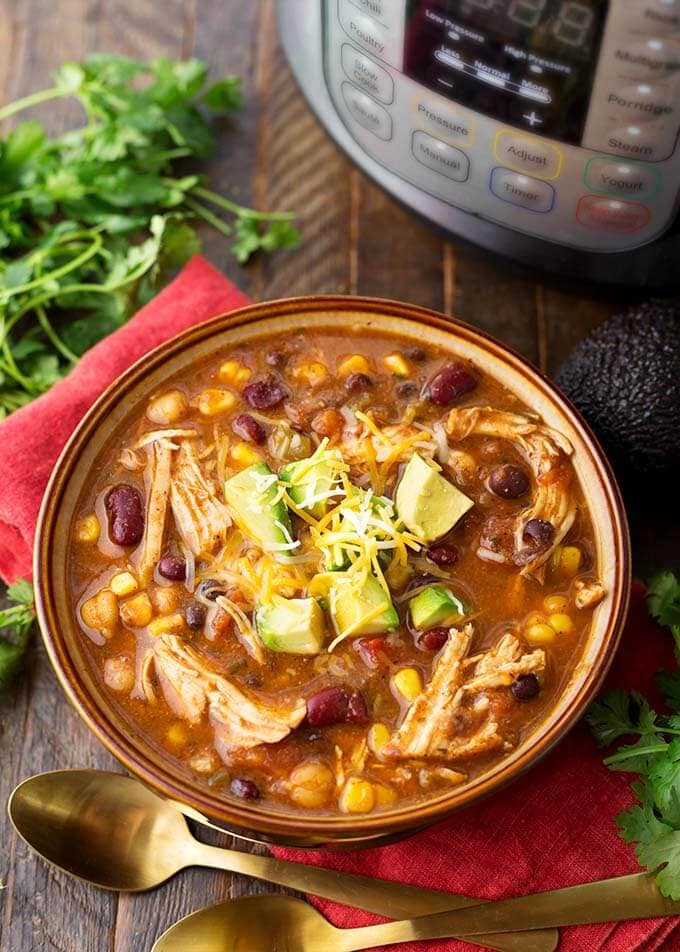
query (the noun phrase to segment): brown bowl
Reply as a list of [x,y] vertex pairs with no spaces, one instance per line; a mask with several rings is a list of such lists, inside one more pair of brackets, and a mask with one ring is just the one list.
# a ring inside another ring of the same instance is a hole
[[[180,807],[187,815],[246,837],[298,845],[367,845],[411,832],[502,787],[542,757],[580,717],[601,684],[615,652],[626,613],[630,583],[630,559],[627,523],[618,488],[600,446],[573,407],[539,371],[510,349],[471,326],[415,306],[383,300],[330,296],[275,301],[246,307],[194,327],[162,345],[132,366],[98,399],[72,436],[57,463],[44,498],[37,528],[34,570],[38,616],[48,654],[69,700],[92,731],[131,773]],[[467,784],[427,800],[359,818],[351,816],[309,816],[218,797],[193,782],[133,731],[94,677],[69,600],[67,588],[70,527],[85,478],[106,441],[137,405],[165,380],[196,360],[229,344],[306,328],[344,325],[377,328],[412,337],[474,361],[541,414],[547,423],[564,433],[574,446],[574,464],[588,500],[595,529],[599,575],[609,595],[594,612],[592,630],[557,707],[507,758]]]

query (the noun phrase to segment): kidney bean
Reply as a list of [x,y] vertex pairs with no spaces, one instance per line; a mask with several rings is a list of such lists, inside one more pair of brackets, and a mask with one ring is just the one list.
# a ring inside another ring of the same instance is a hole
[[411,396],[417,392],[418,388],[416,384],[411,381],[403,381],[396,386],[395,391],[397,396],[404,398]]
[[477,387],[476,380],[463,364],[454,362],[447,365],[429,381],[425,389],[425,396],[433,403],[440,406],[448,406],[461,396]]
[[530,488],[530,482],[526,473],[518,467],[510,464],[505,464],[495,467],[490,473],[487,484],[490,491],[501,498],[510,499],[518,498],[527,494]]
[[281,384],[272,377],[267,377],[248,384],[243,391],[243,396],[247,403],[254,408],[260,410],[268,410],[274,408],[283,402],[286,398],[287,394]]
[[111,489],[107,495],[105,502],[110,538],[117,544],[123,546],[135,546],[141,541],[143,535],[145,518],[142,497],[138,490],[127,484],[118,484]]
[[426,558],[435,564],[440,567],[451,567],[458,561],[458,550],[453,546],[441,544],[429,548],[426,553]]
[[184,560],[175,554],[170,553],[166,553],[160,560],[158,564],[158,572],[162,577],[172,581],[184,581],[186,577],[186,564]]
[[267,434],[265,429],[262,424],[249,414],[240,414],[232,421],[232,430],[240,437],[245,440],[258,444],[264,443]]
[[207,579],[198,584],[197,593],[203,597],[211,601],[215,601],[218,596],[226,594],[225,590],[221,587],[221,583],[214,579]]
[[364,696],[359,692],[353,692],[348,700],[347,711],[345,718],[347,722],[362,724],[367,722],[369,718],[367,705]]
[[260,795],[260,791],[258,786],[253,781],[246,778],[235,778],[231,781],[230,790],[233,795],[242,799],[251,800],[259,799]]
[[525,524],[523,532],[523,540],[539,551],[548,548],[554,539],[555,529],[553,525],[548,521],[540,519],[531,519]]
[[531,673],[518,676],[511,686],[511,691],[516,700],[521,701],[525,701],[530,700],[537,696],[540,690],[540,685],[538,679],[535,674]]
[[390,646],[386,639],[382,637],[370,638],[359,639],[354,642],[354,648],[358,651],[363,662],[369,667],[375,669],[386,666],[390,663]]
[[185,619],[188,626],[194,630],[199,630],[203,628],[206,618],[206,610],[204,606],[196,602],[192,602],[187,607],[185,613]]
[[449,630],[444,627],[435,627],[420,634],[416,642],[418,648],[424,651],[435,653],[439,651],[446,643],[449,637]]
[[420,588],[426,585],[441,583],[441,578],[432,574],[424,573],[420,573],[413,576],[406,585],[405,592],[407,593],[417,588]]
[[348,391],[353,392],[363,391],[372,388],[373,384],[373,380],[366,374],[362,373],[352,373],[345,379],[345,387]]

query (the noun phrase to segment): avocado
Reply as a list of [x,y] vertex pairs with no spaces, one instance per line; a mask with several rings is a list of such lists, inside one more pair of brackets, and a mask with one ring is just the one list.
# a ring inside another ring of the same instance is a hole
[[583,414],[602,442],[619,476],[631,483],[648,482],[649,477],[658,479],[654,495],[659,499],[658,478],[676,481],[680,463],[680,304],[671,301],[651,300],[609,319],[578,343],[557,374],[556,382]]
[[449,481],[429,463],[416,453],[409,461],[398,486],[395,499],[397,512],[407,528],[427,542],[434,541],[447,533],[475,503]]
[[[331,582],[329,593],[329,610],[338,635],[350,629],[350,636],[355,636],[386,633],[395,629],[399,623],[398,615],[390,598],[374,576],[368,576],[361,587],[357,588],[353,576],[339,575],[336,581]],[[373,614],[380,606],[383,610],[378,615]]]
[[259,606],[256,611],[256,623],[258,632],[265,647],[273,651],[305,655],[318,654],[322,647],[325,635],[323,613],[321,608],[314,598],[301,598],[297,599],[279,599],[273,603]]
[[442,586],[432,585],[419,592],[409,603],[409,608],[412,624],[415,630],[422,631],[439,626],[448,627],[457,623],[470,612],[468,607],[447,589]]
[[328,460],[322,458],[315,461],[305,459],[287,464],[280,470],[279,477],[283,482],[289,484],[288,492],[295,505],[308,512],[315,518],[319,519],[327,513],[329,499],[326,494],[335,488],[335,473],[334,468]]
[[277,477],[266,463],[262,462],[248,467],[224,483],[225,499],[234,512],[235,520],[245,534],[267,550],[276,552],[292,542],[292,530],[289,514],[283,499],[278,498]]

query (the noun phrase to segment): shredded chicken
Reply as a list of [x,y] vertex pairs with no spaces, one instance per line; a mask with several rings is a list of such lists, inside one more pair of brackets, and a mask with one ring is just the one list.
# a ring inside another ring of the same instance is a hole
[[174,447],[168,440],[160,439],[147,445],[148,461],[146,471],[147,494],[145,527],[139,564],[139,570],[143,586],[148,583],[156,565],[162,554],[163,541],[170,488],[170,476]]
[[[545,563],[572,526],[576,515],[576,505],[569,486],[570,471],[564,462],[574,452],[567,439],[557,431],[528,416],[480,406],[451,410],[446,425],[449,436],[457,442],[473,435],[496,437],[511,442],[527,461],[533,472],[536,488],[534,501],[516,517],[512,528],[514,543],[513,562],[522,566],[521,574],[543,580]],[[555,531],[550,544],[537,550],[524,539],[524,529],[528,522],[536,519],[551,523]]]
[[[468,624],[461,630],[451,629],[449,639],[437,662],[430,681],[421,695],[415,699],[400,726],[385,749],[385,756],[397,758],[428,758],[450,760],[476,755],[503,746],[505,742],[484,691],[510,685],[519,675],[542,671],[545,667],[545,653],[539,649],[523,655],[519,640],[507,633],[494,648],[472,659],[467,658],[473,634],[472,624]],[[458,715],[464,707],[478,718],[483,718],[481,725],[472,734],[460,732]],[[474,665],[472,675],[466,672]]]
[[604,587],[596,580],[576,580],[574,584],[574,601],[577,608],[581,609],[594,607],[602,601],[606,594]]
[[232,750],[249,748],[280,741],[299,725],[306,715],[306,702],[301,698],[290,704],[273,705],[247,695],[226,678],[210,668],[203,656],[176,635],[164,635],[156,640],[153,650],[156,669],[166,700],[175,713],[193,724],[198,723],[206,711],[215,732],[215,746],[221,757],[227,761]]
[[173,467],[170,494],[171,505],[178,531],[187,547],[198,557],[211,554],[219,543],[224,541],[225,533],[231,522],[226,505],[218,497],[214,483],[204,475],[195,446],[183,441]]

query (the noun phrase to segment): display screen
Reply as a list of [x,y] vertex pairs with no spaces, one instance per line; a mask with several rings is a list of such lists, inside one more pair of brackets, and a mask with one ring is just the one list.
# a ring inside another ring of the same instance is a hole
[[475,110],[521,128],[574,144],[580,144],[607,10],[607,0],[409,0],[406,32],[404,73],[412,78],[446,96]]

